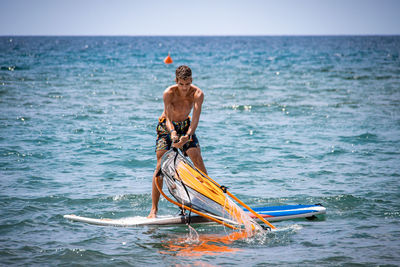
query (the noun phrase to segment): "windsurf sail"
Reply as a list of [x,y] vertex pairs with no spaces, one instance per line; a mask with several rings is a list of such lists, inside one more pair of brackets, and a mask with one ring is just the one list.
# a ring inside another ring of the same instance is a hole
[[264,222],[271,228],[276,228],[257,214],[241,201],[229,192],[226,187],[221,186],[204,173],[199,170],[177,149],[172,149],[165,153],[161,161],[161,173],[167,186],[168,190],[175,200],[170,198],[158,187],[159,190],[166,199],[185,210],[189,210],[189,221],[190,219],[190,211],[224,225],[233,229],[244,229],[249,232],[251,232],[262,229],[259,224],[231,199],[232,198]]

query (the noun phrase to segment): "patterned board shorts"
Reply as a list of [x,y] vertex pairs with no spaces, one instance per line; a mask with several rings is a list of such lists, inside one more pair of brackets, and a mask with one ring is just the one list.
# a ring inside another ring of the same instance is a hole
[[[160,118],[156,129],[157,131],[156,149],[155,150],[156,152],[160,150],[168,150],[171,148],[172,142],[169,131],[166,126],[166,118]],[[189,128],[190,124],[190,118],[187,118],[186,120],[178,122],[172,122],[177,133],[178,137],[184,136],[187,132]],[[199,143],[197,138],[194,133],[191,138],[181,149],[185,152],[190,148],[195,147],[199,147]]]

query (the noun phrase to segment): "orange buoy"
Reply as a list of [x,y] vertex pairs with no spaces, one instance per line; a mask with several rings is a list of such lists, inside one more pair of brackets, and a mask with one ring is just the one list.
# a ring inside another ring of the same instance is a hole
[[169,52],[168,55],[164,60],[165,65],[166,64],[170,64],[173,63],[172,57],[171,59]]

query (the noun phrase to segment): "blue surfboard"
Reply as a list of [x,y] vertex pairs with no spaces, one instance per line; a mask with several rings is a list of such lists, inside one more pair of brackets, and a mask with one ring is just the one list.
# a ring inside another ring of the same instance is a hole
[[[279,221],[292,219],[303,218],[315,218],[316,215],[321,215],[326,213],[326,208],[319,204],[317,205],[287,205],[281,206],[259,207],[253,208],[253,210],[269,221]],[[251,214],[250,215],[251,217],[255,217]]]

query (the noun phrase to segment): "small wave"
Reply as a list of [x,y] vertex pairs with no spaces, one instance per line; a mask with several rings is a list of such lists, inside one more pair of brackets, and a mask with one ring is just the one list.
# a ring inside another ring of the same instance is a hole
[[91,116],[84,114],[76,114],[74,115],[74,119],[75,119],[79,121],[84,121],[92,118]]
[[102,173],[101,178],[102,176],[101,181],[107,181],[114,180],[119,181],[123,178],[126,178],[131,177],[130,175],[126,174],[120,170],[116,171],[106,171]]
[[236,110],[247,111],[251,111],[252,107],[251,105],[233,105],[232,104],[231,109]]
[[394,78],[393,76],[389,75],[383,75],[379,76],[375,76],[375,79],[378,80],[386,80]]
[[345,80],[366,80],[371,79],[371,77],[367,75],[355,75],[351,76],[347,76],[341,77]]
[[15,71],[24,70],[28,70],[30,69],[26,67],[14,66],[16,65],[12,65],[10,66],[0,66],[0,70],[3,71]]
[[58,92],[51,92],[47,94],[46,97],[56,99],[64,98],[63,97],[62,93]]
[[100,114],[98,115],[102,114],[106,114],[106,113],[103,109],[99,108],[91,107],[89,109],[88,107],[88,112],[92,114]]
[[303,226],[298,224],[292,224],[294,225],[289,225],[281,227],[279,227],[270,231],[274,232],[296,232],[301,230],[302,228],[303,230]]
[[325,153],[324,157],[327,156],[337,156],[347,153],[348,151],[339,147],[331,147],[329,152]]
[[335,68],[332,66],[328,66],[324,67],[321,67],[319,70],[320,72],[325,73],[330,72]]
[[314,248],[323,247],[323,245],[314,243],[307,241],[303,242],[301,242],[302,245],[307,248]]
[[[58,249],[49,253],[47,253],[49,258],[54,257],[54,260],[63,260],[67,262],[71,262],[72,259],[77,259],[75,258],[79,257],[79,264],[86,265],[92,265],[95,261],[98,265],[103,259],[105,263],[109,263],[110,259],[111,258],[107,255],[95,250],[88,250],[80,248],[66,249],[62,248],[64,249]],[[114,261],[113,264],[117,264],[118,266],[118,261]]]
[[117,195],[112,197],[113,201],[118,201],[126,199],[127,195],[121,194],[122,195]]
[[24,116],[18,116],[16,119],[22,122],[30,121],[32,119],[30,117]]
[[116,160],[108,161],[100,163],[102,165],[106,165],[106,166],[110,165],[113,166],[132,167],[145,166],[149,166],[154,163],[153,162],[152,160],[143,160],[131,159],[128,159],[124,160]]
[[334,206],[341,209],[350,209],[358,205],[367,200],[365,198],[357,197],[350,194],[340,194],[342,195],[337,195],[324,198],[324,203],[326,202],[333,206]]
[[300,231],[304,227],[298,224],[290,224],[292,225],[279,226],[275,229],[268,231],[260,232],[253,236],[240,241],[240,242],[245,243],[246,248],[250,245],[257,247],[268,245],[269,246],[280,246],[289,244],[291,239],[293,235]]
[[150,200],[151,198],[149,194],[148,193],[146,194],[120,194],[113,196],[108,197],[106,198],[107,200],[118,201],[116,202],[121,201],[128,200],[134,202],[142,203],[144,201],[146,202]]
[[9,91],[5,89],[1,89],[3,90],[0,90],[0,96],[6,95]]
[[353,144],[357,144],[374,143],[378,141],[378,136],[372,133],[367,132],[359,135],[349,136],[341,136],[339,137],[342,142],[344,142]]

